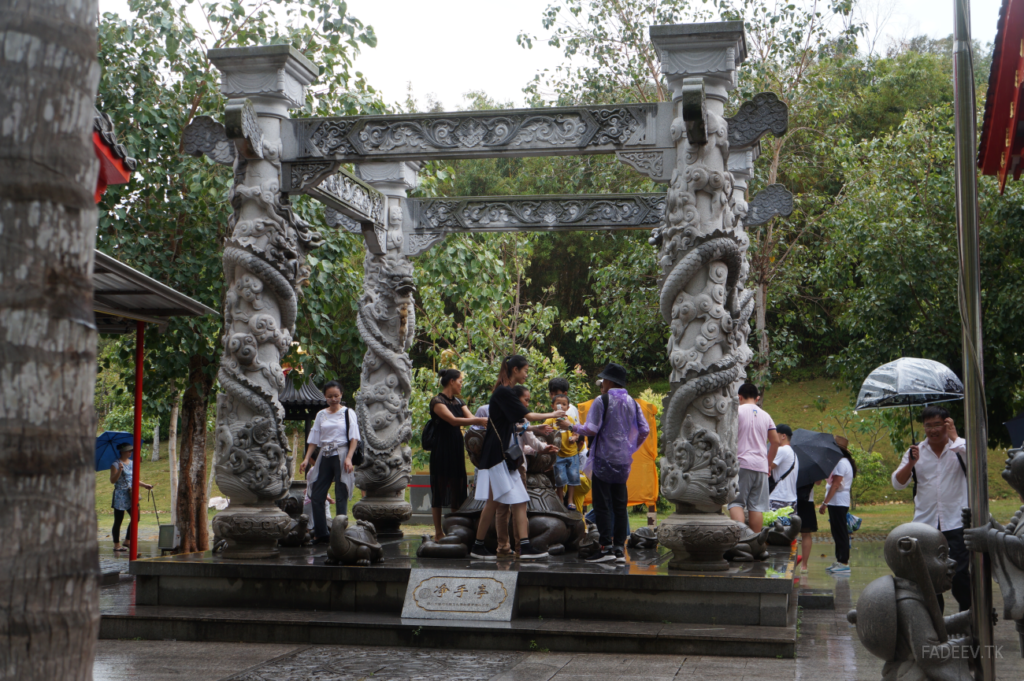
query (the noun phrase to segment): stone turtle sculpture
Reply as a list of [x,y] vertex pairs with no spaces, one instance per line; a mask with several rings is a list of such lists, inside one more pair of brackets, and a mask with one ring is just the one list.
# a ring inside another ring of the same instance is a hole
[[348,527],[349,520],[347,516],[337,516],[333,519],[330,535],[330,542],[327,552],[326,563],[332,565],[353,565],[368,566],[372,563],[378,563],[384,560],[383,549],[377,541],[375,527],[370,521],[358,520],[356,527]]
[[[974,678],[969,666],[972,655],[970,630],[971,614],[969,610],[943,618],[935,595],[950,590],[957,563],[950,558],[947,540],[937,529],[921,523],[907,523],[897,527],[889,533],[884,546],[884,558],[894,575],[877,578],[865,588],[857,603],[857,609],[848,613],[848,621],[856,626],[857,635],[867,650],[884,661],[881,679],[940,679],[944,681],[967,681]],[[949,633],[966,634],[958,638],[949,638]]]
[[[586,532],[586,525],[581,514],[566,508],[555,489],[550,471],[558,454],[545,452],[527,455],[527,490],[529,497],[527,511],[529,522],[529,538],[534,548],[556,556],[577,549]],[[457,537],[468,548],[474,542],[477,523],[485,502],[470,498],[457,510],[445,517],[442,526],[448,536]],[[497,545],[496,531],[491,527],[484,541],[493,551]],[[552,445],[553,435],[542,439]],[[515,535],[510,526],[510,538]],[[425,547],[424,551],[434,551]]]
[[580,542],[577,555],[581,559],[585,559],[597,553],[600,549],[599,531],[596,524],[585,521],[587,530]]
[[283,511],[288,514],[291,520],[285,536],[278,541],[279,545],[283,547],[300,547],[309,544],[312,539],[310,528],[310,517],[302,512],[302,502],[300,498],[290,495],[276,502]]
[[635,549],[656,549],[659,544],[656,532],[656,528],[648,526],[644,526],[631,533],[627,541],[627,547]]
[[799,536],[802,525],[802,521],[798,515],[789,515],[790,525],[784,525],[780,520],[776,520],[769,529],[767,540],[768,545],[787,547],[791,545]]
[[766,546],[769,528],[765,528],[756,533],[747,526],[743,525],[739,541],[736,546],[725,552],[724,556],[726,560],[741,562],[762,561],[767,560],[769,556]]
[[422,536],[421,543],[417,551],[417,557],[426,558],[463,558],[467,557],[469,552],[468,548],[458,536],[451,535],[443,538],[439,541],[435,541],[431,535],[425,534]]

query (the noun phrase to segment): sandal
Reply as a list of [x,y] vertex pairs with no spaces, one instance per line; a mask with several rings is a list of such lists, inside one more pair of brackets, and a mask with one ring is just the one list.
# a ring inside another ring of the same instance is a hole
[[574,503],[570,503],[567,508],[571,511],[576,511],[577,509]]
[[126,547],[116,547],[112,550],[115,552],[126,552],[130,550]]

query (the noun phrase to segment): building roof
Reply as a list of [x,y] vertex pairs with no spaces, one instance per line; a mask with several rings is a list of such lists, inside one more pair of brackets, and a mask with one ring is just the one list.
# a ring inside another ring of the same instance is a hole
[[96,249],[95,253],[93,305],[97,328],[100,333],[120,334],[134,332],[136,325],[131,322],[140,321],[161,325],[166,324],[169,317],[218,315],[217,311],[158,281]]
[[1001,191],[1012,173],[1013,179],[1018,179],[1024,166],[1021,162],[1021,154],[1024,149],[1024,117],[1020,113],[1021,97],[1021,87],[1024,83],[1024,0],[1003,0],[1000,10],[985,105],[978,156],[978,165],[983,175],[999,175]]
[[289,371],[286,377],[285,385],[279,395],[279,401],[286,407],[316,407],[320,409],[327,407],[326,397],[311,380],[306,380],[300,388],[296,388],[294,384],[294,371]]
[[315,417],[317,412],[327,407],[327,402],[322,392],[311,380],[307,380],[300,388],[296,388],[294,378],[296,372],[292,370],[286,374],[285,385],[279,395],[279,400],[285,409],[285,420],[292,421],[308,421]]

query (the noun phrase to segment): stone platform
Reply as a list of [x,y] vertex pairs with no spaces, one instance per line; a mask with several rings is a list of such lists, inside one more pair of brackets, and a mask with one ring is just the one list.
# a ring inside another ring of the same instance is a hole
[[[794,588],[794,552],[774,547],[767,562],[734,563],[728,571],[713,573],[668,572],[668,551],[631,551],[626,565],[582,563],[573,553],[538,562],[419,559],[414,555],[420,540],[410,538],[385,544],[385,562],[368,567],[327,566],[323,548],[284,549],[275,560],[225,560],[209,553],[153,558],[132,562],[130,571],[135,578],[131,607],[103,609],[102,637],[174,638],[179,640],[276,641],[505,649],[521,649],[542,638],[547,649],[570,651],[664,652],[756,656],[792,656],[795,647],[797,592]],[[412,568],[518,572],[517,615],[511,622],[404,620],[400,617]]]

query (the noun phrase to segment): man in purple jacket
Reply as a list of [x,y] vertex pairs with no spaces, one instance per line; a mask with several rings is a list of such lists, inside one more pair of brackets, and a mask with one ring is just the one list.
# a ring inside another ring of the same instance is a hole
[[573,425],[563,419],[557,423],[561,430],[571,430],[590,439],[590,457],[593,462],[591,481],[593,502],[600,538],[601,550],[586,560],[590,562],[625,562],[624,548],[628,533],[627,506],[628,499],[627,486],[633,455],[649,435],[649,427],[638,404],[629,395],[625,388],[628,379],[625,367],[610,362],[600,375],[602,396],[591,404],[586,423]]

